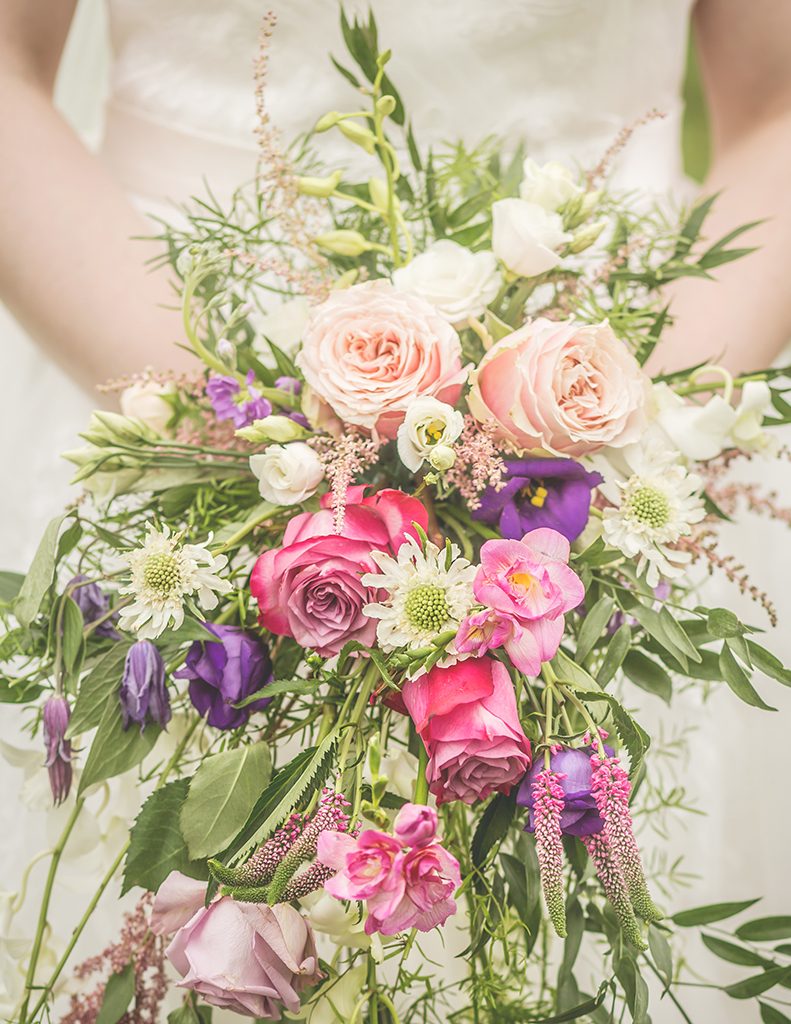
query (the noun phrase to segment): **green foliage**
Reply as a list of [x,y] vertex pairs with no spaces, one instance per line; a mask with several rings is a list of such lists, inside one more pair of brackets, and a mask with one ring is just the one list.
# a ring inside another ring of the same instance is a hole
[[79,784],[78,795],[83,795],[91,786],[116,776],[138,765],[152,750],[161,732],[160,726],[149,722],[142,731],[134,722],[127,731],[123,729],[120,702],[110,700],[106,705],[88,754]]
[[135,974],[133,965],[129,963],[119,972],[111,975],[106,985],[100,1009],[96,1019],[96,1024],[117,1024],[124,1015],[132,1002],[135,992]]
[[45,530],[27,574],[18,592],[14,606],[14,613],[17,620],[22,626],[29,626],[38,613],[45,595],[53,580],[56,565],[59,533],[67,515],[60,515],[51,520]]
[[81,681],[67,732],[69,739],[78,736],[98,726],[108,707],[119,703],[119,691],[128,644],[118,643],[101,655]]
[[137,885],[154,893],[172,871],[179,871],[192,877],[207,878],[205,863],[191,858],[179,825],[179,816],[187,798],[189,779],[178,779],[154,791],[145,802],[130,832],[130,845],[125,859],[122,895]]

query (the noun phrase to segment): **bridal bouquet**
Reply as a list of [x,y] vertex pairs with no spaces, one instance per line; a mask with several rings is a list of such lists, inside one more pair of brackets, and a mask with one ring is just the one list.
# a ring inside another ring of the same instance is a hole
[[[342,21],[354,69],[338,64],[361,105],[324,115],[309,136],[283,153],[263,108],[264,47],[258,68],[260,174],[224,208],[211,198],[194,203],[165,238],[182,287],[184,343],[197,355],[194,374],[118,381],[122,413],[96,412],[71,459],[86,493],[49,526],[27,576],[3,575],[2,701],[21,706],[64,829],[52,849],[35,936],[5,967],[8,1020],[206,1024],[218,1008],[260,1020],[327,1022],[648,1021],[649,987],[683,1011],[677,932],[700,925],[708,949],[747,972],[724,991],[737,1000],[761,995],[763,1021],[783,1022],[772,988],[791,984],[788,944],[755,946],[791,937],[791,918],[752,918],[725,939],[719,923],[749,909],[752,900],[678,911],[673,872],[647,832],[663,813],[685,804],[683,788],[669,785],[638,710],[645,691],[669,703],[675,690],[726,687],[753,709],[772,710],[750,680],[755,670],[791,686],[791,674],[759,641],[761,618],[775,618],[770,600],[718,543],[718,526],[744,508],[783,515],[757,488],[727,478],[734,461],[777,455],[770,428],[790,420],[781,371],[760,369],[737,378],[712,364],[652,378],[645,364],[672,322],[663,288],[681,276],[701,276],[751,250],[732,246],[743,228],[712,244],[703,235],[710,199],[674,219],[608,187],[607,170],[627,131],[595,169],[535,163],[510,139],[425,152],[414,135],[370,23]],[[57,869],[85,829],[109,850],[82,920],[64,923],[53,895]],[[74,969],[69,1005],[56,1001],[87,919],[118,874],[128,899],[113,943]],[[699,584],[714,570],[755,599],[757,626],[700,601]],[[132,793],[133,809],[120,840],[103,823]],[[348,146],[347,158],[320,163],[326,139]],[[666,757],[677,741],[659,732],[653,745]]]

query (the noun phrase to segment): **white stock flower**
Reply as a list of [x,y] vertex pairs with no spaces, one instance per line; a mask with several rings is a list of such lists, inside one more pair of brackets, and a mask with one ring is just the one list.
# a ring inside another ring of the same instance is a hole
[[560,162],[551,161],[541,165],[531,158],[526,158],[523,165],[523,179],[520,186],[520,195],[522,199],[538,204],[550,212],[556,212],[572,199],[583,194],[584,189],[575,182],[572,171]]
[[263,453],[252,455],[249,460],[251,470],[258,480],[260,494],[266,501],[279,506],[289,506],[297,504],[314,494],[324,475],[322,463],[315,451],[305,442],[269,445]]
[[493,223],[492,248],[495,254],[510,271],[522,277],[528,278],[542,274],[556,267],[561,261],[556,250],[571,239],[571,235],[563,231],[562,220],[558,214],[549,212],[537,203],[515,198],[509,198],[496,201],[492,206]]
[[411,472],[416,472],[425,460],[430,460],[432,453],[438,446],[449,447],[457,440],[463,430],[464,422],[462,414],[447,403],[430,396],[423,396],[413,400],[407,408],[404,420],[397,430],[397,448],[400,459]]
[[184,622],[184,598],[194,597],[202,609],[211,610],[218,604],[217,594],[226,594],[232,589],[230,583],[216,575],[228,564],[226,555],[214,555],[202,544],[181,544],[178,536],[171,536],[167,526],[161,532],[149,525],[148,535],[142,547],[128,554],[125,560],[131,572],[131,582],[118,592],[133,597],[132,603],[121,608],[119,622],[120,628],[134,632],[142,639],[155,639],[168,627],[176,629]]
[[496,258],[492,252],[474,252],[449,239],[439,239],[406,265],[394,271],[392,279],[396,289],[420,296],[430,302],[444,318],[453,324],[461,324],[471,317],[480,317],[498,293],[501,281]]
[[692,533],[691,527],[706,516],[701,494],[702,482],[698,476],[689,472],[674,454],[654,447],[638,453],[636,446],[630,460],[632,472],[628,479],[616,481],[621,494],[618,507],[604,509],[602,519],[603,535],[607,543],[623,552],[627,557],[636,560],[638,572],[644,572],[649,586],[656,587],[661,577],[672,579],[682,575],[691,556],[688,552],[676,550],[669,546]]
[[175,389],[172,383],[161,383],[153,380],[131,384],[120,394],[120,405],[123,415],[140,420],[157,433],[164,434],[174,411],[166,396],[174,394]]

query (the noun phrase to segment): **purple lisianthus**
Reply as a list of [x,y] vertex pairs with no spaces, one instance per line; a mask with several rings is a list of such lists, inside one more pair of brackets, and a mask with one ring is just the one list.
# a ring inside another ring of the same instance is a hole
[[184,668],[175,673],[176,677],[190,679],[189,694],[192,704],[211,726],[221,729],[233,729],[245,725],[252,711],[264,708],[272,698],[261,698],[241,709],[233,706],[265,686],[272,679],[272,666],[267,646],[253,635],[238,627],[204,623],[205,628],[217,637],[217,641],[194,641],[188,652]]
[[121,705],[123,730],[127,730],[133,722],[139,725],[142,732],[146,721],[152,721],[165,728],[172,715],[165,680],[165,667],[161,654],[155,645],[147,640],[141,640],[132,645],[127,653],[119,695]]
[[502,536],[507,539],[520,539],[529,531],[544,527],[558,531],[571,541],[581,534],[588,520],[592,489],[602,482],[600,474],[586,470],[579,462],[565,458],[532,458],[505,461],[504,487],[499,490],[488,488],[481,496],[479,508],[473,512],[473,517],[498,527]]
[[[71,590],[71,596],[80,610],[85,624],[89,625],[106,616],[110,610],[109,598],[97,583],[87,582],[87,578],[83,575],[77,575],[69,582],[68,586]],[[98,625],[93,632],[95,636],[118,640],[119,636],[110,617]]]
[[[593,766],[590,761],[594,750],[564,748],[551,754],[550,768],[563,792],[564,804],[560,819],[562,833],[577,836],[585,836],[599,833],[603,826],[591,788]],[[537,776],[544,771],[544,757],[537,757],[531,769],[523,779],[518,791],[517,803],[529,809],[528,831],[533,832],[535,828],[533,784]],[[614,751],[605,745],[605,750],[610,757],[614,756]]]
[[47,700],[43,710],[43,731],[46,754],[45,766],[48,770],[50,785],[54,803],[58,805],[64,801],[68,795],[71,786],[73,770],[71,762],[72,754],[71,742],[64,737],[70,720],[70,708],[66,697],[54,695]]
[[272,414],[272,406],[269,400],[260,395],[253,385],[255,374],[251,369],[247,375],[244,389],[235,377],[218,375],[210,377],[206,385],[206,391],[215,413],[220,420],[231,420],[237,428],[249,425],[258,419],[262,419]]

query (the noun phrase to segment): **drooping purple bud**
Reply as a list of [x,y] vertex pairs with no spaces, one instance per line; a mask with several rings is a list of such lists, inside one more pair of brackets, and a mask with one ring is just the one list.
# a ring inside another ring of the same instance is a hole
[[72,783],[71,742],[64,737],[70,720],[70,708],[65,696],[54,695],[46,701],[43,712],[43,730],[46,753],[45,765],[48,770],[52,794],[55,805],[62,803],[68,795]]
[[127,653],[119,695],[122,712],[124,730],[128,729],[132,722],[139,724],[142,731],[148,719],[165,728],[171,718],[172,712],[165,682],[165,667],[162,657],[155,645],[147,640],[141,640],[132,645]]
[[[83,575],[77,575],[69,582],[68,586],[71,590],[71,596],[81,611],[84,623],[88,625],[106,616],[110,610],[109,598],[97,583],[87,582],[87,578]],[[93,635],[110,639],[119,639],[119,635],[115,629],[112,622],[109,618],[97,625]]]
[[301,382],[296,378],[288,376],[280,376],[274,382],[277,389],[287,392],[295,396],[300,394],[302,387]]
[[306,429],[310,429],[310,424],[307,418],[303,413],[295,411],[287,413],[287,418],[298,424]]

